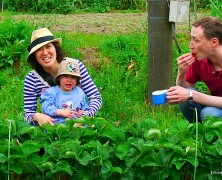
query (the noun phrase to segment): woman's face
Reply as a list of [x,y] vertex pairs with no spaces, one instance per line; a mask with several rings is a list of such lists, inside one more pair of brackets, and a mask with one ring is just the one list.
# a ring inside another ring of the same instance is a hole
[[62,75],[59,77],[60,85],[60,89],[62,89],[64,91],[68,92],[72,91],[73,87],[76,86],[78,77],[77,77],[70,75]]
[[48,43],[37,50],[35,51],[35,55],[36,59],[40,65],[46,68],[49,67],[53,66],[53,64],[58,63],[56,59],[56,51],[55,47],[52,43]]

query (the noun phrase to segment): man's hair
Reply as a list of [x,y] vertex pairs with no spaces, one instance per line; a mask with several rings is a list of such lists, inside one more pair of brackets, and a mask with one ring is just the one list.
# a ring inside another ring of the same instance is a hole
[[222,45],[222,22],[221,20],[214,17],[209,16],[204,18],[203,18],[199,20],[198,20],[195,22],[193,24],[194,27],[199,27],[199,25],[202,29],[203,28],[204,33],[205,37],[209,40],[216,37],[218,40],[220,45]]
[[[61,44],[60,46],[58,42],[53,42],[51,43],[55,46],[57,57],[56,57],[58,62],[60,63],[63,59],[65,56],[65,54],[63,50],[62,49]],[[40,66],[41,66],[37,61],[35,57],[35,52],[33,52],[30,56],[30,60],[29,64],[31,68],[36,69]]]

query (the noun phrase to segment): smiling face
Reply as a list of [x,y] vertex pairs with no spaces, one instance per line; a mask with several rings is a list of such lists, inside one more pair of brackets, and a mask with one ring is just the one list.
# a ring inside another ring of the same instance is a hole
[[68,92],[72,91],[73,87],[76,86],[77,82],[79,77],[74,76],[70,75],[60,75],[58,81],[59,79],[60,84],[59,82],[60,86],[59,84],[61,90]]
[[54,43],[49,43],[36,50],[35,53],[35,57],[38,63],[42,66],[44,67],[42,68],[49,68],[53,66],[54,64],[58,64],[57,60],[56,59],[56,50],[54,45],[52,44]]
[[192,27],[190,35],[191,35],[191,41],[189,46],[192,52],[193,56],[194,56],[199,60],[201,60],[205,58],[210,56],[212,52],[213,44],[214,46],[213,42],[214,42],[213,38],[209,40],[204,36],[204,32],[202,27],[201,29],[200,25],[199,27]]

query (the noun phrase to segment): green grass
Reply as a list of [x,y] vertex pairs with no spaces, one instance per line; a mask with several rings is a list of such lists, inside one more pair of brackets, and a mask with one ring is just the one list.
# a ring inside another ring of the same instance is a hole
[[[106,35],[84,34],[69,34],[63,33],[56,36],[63,37],[63,46],[69,57],[73,57],[82,60],[84,56],[77,50],[81,48],[96,48],[97,50],[96,54],[99,55],[99,59],[96,64],[86,63],[87,67],[90,74],[99,89],[103,99],[103,106],[97,115],[110,121],[114,121],[123,124],[131,123],[141,121],[148,118],[155,118],[160,124],[160,128],[164,123],[164,128],[168,126],[177,119],[177,113],[173,112],[174,107],[170,107],[171,110],[164,110],[160,107],[155,109],[146,102],[148,90],[147,54],[147,35],[140,33],[121,35]],[[30,70],[23,58],[19,71],[12,67],[6,68],[1,71],[0,82],[1,87],[0,96],[2,97],[0,101],[0,119],[13,119],[20,118],[23,113],[23,81],[26,75]],[[135,66],[129,70],[126,69],[131,63],[135,63]]]
[[[67,52],[67,56],[75,58],[83,61],[87,67],[88,71],[95,83],[98,87],[103,99],[103,105],[97,116],[105,118],[109,121],[113,121],[125,125],[125,124],[138,122],[148,118],[156,120],[160,129],[164,129],[170,126],[174,123],[183,118],[179,110],[178,105],[162,107],[152,107],[151,102],[147,102],[148,92],[148,40],[147,33],[143,33],[138,31],[131,34],[91,34],[73,33],[61,32],[54,36],[63,38],[63,49]],[[21,118],[23,114],[23,82],[26,75],[30,70],[26,62],[27,52],[25,48],[21,54],[21,58],[18,62],[13,58],[14,66],[3,66],[0,73],[0,120]],[[189,51],[188,43],[189,41],[189,36],[182,34],[178,34],[178,40],[182,49],[182,54]],[[82,49],[95,49],[95,62],[85,61]],[[1,26],[7,34],[8,30],[13,34],[18,34],[15,29],[11,28],[8,21],[2,23]],[[174,43],[174,69],[173,73],[176,78],[177,69],[176,58],[180,55]],[[35,28],[29,24],[24,26],[24,20],[19,27],[24,27],[25,31],[30,32]],[[28,45],[30,36],[28,35],[24,37],[23,46]],[[15,36],[14,39],[19,38],[19,36]],[[19,24],[21,22],[14,22]],[[128,68],[132,65],[132,68]],[[7,29],[8,27],[12,29]]]

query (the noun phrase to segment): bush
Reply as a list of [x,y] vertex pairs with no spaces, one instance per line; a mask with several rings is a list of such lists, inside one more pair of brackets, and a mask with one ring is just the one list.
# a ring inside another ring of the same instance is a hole
[[0,24],[0,68],[7,67],[16,63],[20,62],[25,59],[26,59],[27,53],[27,49],[30,39],[30,35],[32,31],[32,29],[30,25],[23,20],[17,22],[11,19],[4,19]]
[[[184,120],[180,120],[171,127],[163,131],[157,128],[158,121],[148,118],[144,119],[140,122],[122,127],[117,125],[102,118],[96,118],[92,119],[84,117],[85,118],[73,121],[67,120],[65,125],[59,124],[52,127],[48,126],[40,127],[30,127],[30,125],[22,120],[12,121],[13,120],[0,121],[0,134],[1,138],[0,143],[1,147],[0,152],[0,176],[6,178],[7,176],[13,179],[53,179],[133,179],[184,179],[212,179],[219,180],[221,175],[221,154],[222,142],[221,138],[222,126],[220,119],[207,119],[201,124],[190,124]],[[80,121],[87,125],[87,128],[75,127],[74,123]]]
[[20,12],[44,13],[56,13],[65,14],[84,11],[85,12],[98,12],[102,13],[107,12],[113,10],[130,10],[128,9],[134,10],[141,9],[145,10],[146,8],[146,4],[144,0],[120,0],[122,1],[114,0],[115,1],[106,0],[102,1],[98,0],[40,0],[36,1],[28,0],[15,0],[13,1],[9,0],[5,0],[4,3],[5,8],[7,11]]

